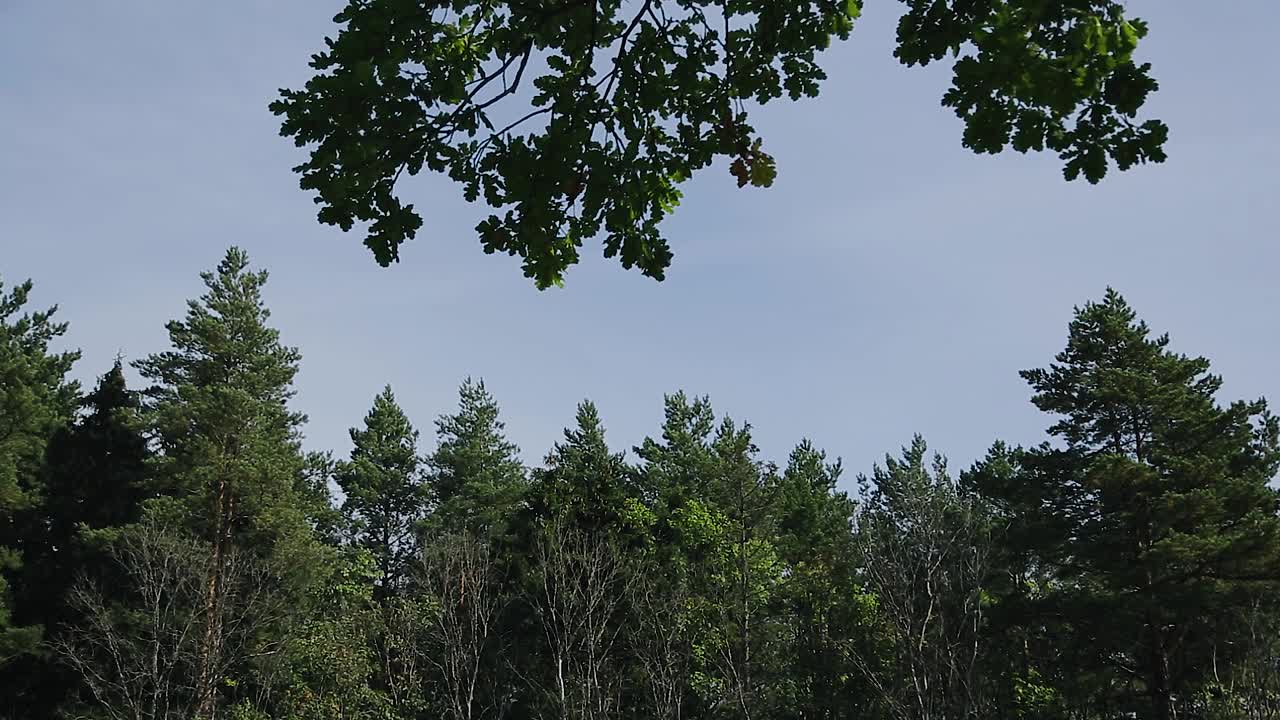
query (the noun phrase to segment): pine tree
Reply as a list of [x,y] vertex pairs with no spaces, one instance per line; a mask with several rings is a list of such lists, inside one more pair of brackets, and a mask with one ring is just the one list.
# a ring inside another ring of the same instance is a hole
[[711,622],[707,649],[714,653],[713,674],[718,676],[717,688],[709,696],[735,705],[734,716],[745,720],[768,716],[778,710],[781,697],[784,627],[772,610],[782,590],[784,567],[776,547],[776,502],[779,477],[775,465],[759,459],[749,423],[737,426],[727,417],[721,422],[711,446],[715,459],[707,506],[715,531],[703,572],[706,607],[715,610],[705,615]]
[[683,391],[664,396],[664,421],[659,438],[647,437],[634,449],[640,459],[638,478],[645,503],[652,511],[652,547],[638,604],[642,623],[636,638],[637,653],[648,670],[644,681],[653,699],[655,716],[671,720],[697,708],[705,712],[706,704],[698,702],[707,690],[709,644],[715,641],[711,628],[723,597],[711,596],[706,587],[712,547],[728,533],[726,520],[709,509],[712,478],[716,475],[717,460],[710,444],[716,427],[714,412],[708,397],[689,398]]
[[208,291],[198,300],[189,301],[186,319],[167,324],[173,349],[141,360],[135,366],[156,385],[147,391],[150,430],[160,454],[156,471],[177,501],[155,505],[151,513],[180,525],[211,546],[212,558],[203,593],[204,617],[195,685],[198,699],[196,717],[203,720],[214,718],[219,704],[219,679],[214,672],[224,651],[222,618],[228,601],[229,562],[236,553],[249,553],[286,571],[305,572],[307,564],[289,556],[306,552],[312,539],[300,491],[306,467],[299,446],[303,416],[287,407],[300,356],[297,350],[280,344],[278,331],[268,325],[269,314],[261,295],[268,273],[250,271],[248,255],[233,246],[214,272],[201,274]]
[[433,529],[449,532],[469,532],[475,534],[499,533],[510,518],[525,488],[526,472],[517,455],[519,449],[505,438],[497,404],[482,382],[467,379],[460,388],[460,407],[456,414],[442,416],[437,422],[438,447],[427,462],[430,468],[429,491],[432,507],[429,523]]
[[348,523],[348,531],[355,544],[369,551],[378,570],[376,597],[385,598],[402,585],[419,546],[417,535],[426,510],[426,487],[423,481],[417,447],[418,434],[396,401],[388,385],[376,398],[364,421],[364,427],[350,429],[350,436],[354,444],[349,461],[340,465],[335,476],[345,496],[342,509]]
[[858,588],[858,564],[851,524],[857,505],[837,486],[843,470],[840,461],[829,462],[825,453],[806,440],[793,449],[777,490],[776,542],[779,555],[786,568],[786,578],[780,593],[778,610],[790,625],[787,673],[791,692],[784,717],[831,720],[865,716],[866,710],[859,701],[868,694],[864,682],[849,657],[853,653],[865,653],[869,613]]
[[886,457],[884,467],[876,466],[871,478],[859,477],[862,501],[857,518],[860,571],[866,590],[874,596],[878,616],[888,640],[882,666],[860,663],[894,719],[990,717],[993,709],[987,682],[979,673],[986,654],[984,589],[992,570],[992,544],[985,506],[953,480],[941,455],[929,457],[924,439],[917,435],[899,458]]
[[634,450],[643,463],[641,476],[644,492],[650,503],[659,508],[679,508],[688,498],[705,497],[709,490],[708,484],[713,474],[714,460],[710,446],[710,438],[715,429],[715,417],[709,399],[705,397],[690,399],[683,391],[664,396],[664,422],[660,439],[647,438]]
[[531,490],[531,512],[545,520],[556,519],[570,528],[590,534],[606,534],[619,538],[626,536],[633,538],[647,530],[636,516],[640,499],[633,469],[626,463],[624,454],[611,452],[606,441],[605,432],[595,405],[585,400],[577,408],[575,428],[565,428],[563,441],[556,444],[545,460],[545,468],[535,471]]
[[1050,367],[1021,373],[1035,391],[1035,406],[1060,418],[1048,431],[1062,444],[1044,445],[1015,455],[1017,471],[976,477],[977,484],[1011,519],[1011,538],[1033,550],[1037,561],[1052,569],[1057,582],[1041,609],[1068,619],[1077,641],[1089,649],[1079,655],[1080,665],[1111,669],[1114,695],[1122,696],[1132,677],[1144,702],[1132,708],[1143,717],[1168,720],[1211,666],[1214,647],[1210,619],[1234,610],[1251,588],[1275,587],[1280,578],[1280,497],[1269,485],[1280,465],[1280,425],[1262,400],[1220,406],[1215,400],[1222,378],[1209,373],[1208,360],[1171,352],[1167,335],[1155,337],[1119,294],[1109,289],[1103,301],[1077,308],[1066,347]]
[[838,490],[838,484],[844,470],[841,461],[828,462],[826,453],[816,447],[808,440],[804,440],[792,450],[778,489],[778,527],[780,550],[791,561],[797,562],[809,556],[814,548],[820,547],[836,553],[849,546],[851,520],[856,506],[845,492]]
[[[121,365],[118,361],[81,403],[86,412],[73,424],[57,431],[49,442],[43,477],[44,502],[24,513],[21,525],[28,540],[16,613],[22,622],[44,626],[47,636],[56,636],[63,625],[77,620],[68,602],[68,593],[77,579],[89,578],[109,588],[116,585],[115,566],[105,550],[102,535],[138,520],[145,495],[149,452],[137,424],[138,396],[127,389]],[[75,691],[75,678],[66,667],[43,658],[23,662],[21,670],[4,676],[0,681],[12,688],[24,687],[20,701],[26,718],[53,717],[58,705]]]
[[784,569],[775,544],[775,503],[779,477],[774,466],[759,459],[749,425],[737,426],[727,418],[717,425],[709,400],[678,393],[667,397],[662,439],[647,438],[639,448],[642,483],[653,502],[656,557],[662,575],[651,580],[665,585],[668,593],[686,598],[677,621],[687,628],[687,643],[678,651],[690,654],[689,675],[681,680],[702,702],[702,712],[712,713],[717,707],[737,718],[767,717],[782,698],[779,681],[782,623],[768,611],[777,602]]
[[77,401],[78,385],[66,377],[79,352],[51,352],[50,345],[66,332],[66,324],[53,321],[56,307],[46,311],[20,314],[28,301],[32,283],[28,280],[6,293],[0,282],[0,665],[34,649],[39,638],[39,627],[15,626],[11,619],[9,578],[18,571],[26,542],[16,516],[25,509],[38,506],[42,495],[38,477],[47,442],[55,430],[71,418]]
[[545,457],[545,467],[535,470],[503,559],[515,581],[516,601],[507,608],[507,622],[516,627],[519,641],[504,648],[505,656],[520,658],[522,671],[552,691],[535,694],[534,703],[546,714],[574,717],[613,717],[620,707],[629,708],[645,699],[625,680],[631,676],[622,657],[632,629],[629,625],[636,563],[648,548],[650,513],[642,503],[634,472],[621,453],[611,452],[596,406],[588,400],[578,404],[575,427],[565,429],[562,438]]
[[336,485],[336,474],[340,463],[334,460],[331,451],[313,451],[305,454],[303,461],[304,466],[297,485],[297,493],[300,503],[300,510],[310,524],[315,539],[333,549],[340,547],[346,532],[346,522],[333,496],[332,486]]

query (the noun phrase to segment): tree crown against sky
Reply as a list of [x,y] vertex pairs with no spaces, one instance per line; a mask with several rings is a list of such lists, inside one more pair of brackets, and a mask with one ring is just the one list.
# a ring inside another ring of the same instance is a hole
[[[1053,418],[1044,443],[1026,448],[997,444],[986,459],[955,477],[919,438],[864,476],[854,498],[838,488],[843,464],[802,440],[781,465],[760,453],[749,425],[719,415],[706,397],[669,394],[661,425],[628,456],[610,445],[600,411],[587,401],[538,468],[519,462],[495,397],[479,379],[463,382],[455,410],[438,417],[435,449],[421,448],[410,418],[387,387],[351,434],[355,448],[343,463],[320,462],[299,451],[304,418],[290,407],[301,354],[281,342],[261,293],[268,277],[232,248],[169,332],[170,348],[138,363],[154,384],[139,400],[115,365],[74,413],[79,390],[64,384],[69,359],[46,346],[64,327],[25,323],[12,299],[2,327],[9,343],[0,360],[9,398],[66,399],[24,425],[0,404],[0,419],[43,450],[18,464],[22,505],[0,507],[5,547],[25,564],[5,569],[16,613],[5,621],[7,657],[0,667],[0,714],[39,720],[89,713],[152,720],[176,709],[186,717],[288,720],[577,717],[611,720],[625,707],[646,720],[1073,718],[1268,717],[1280,694],[1273,629],[1280,621],[1280,494],[1270,485],[1280,464],[1280,426],[1262,401],[1220,403],[1221,382],[1204,358],[1175,353],[1115,291],[1076,309],[1063,350],[1045,367],[1024,372],[1037,407]],[[328,477],[347,492],[340,506],[320,487]]]
[[[537,4],[479,1],[353,0],[334,18],[340,29],[311,63],[315,73],[302,90],[284,90],[270,108],[283,118],[281,133],[309,148],[310,158],[295,169],[321,208],[317,219],[349,231],[359,224],[376,259],[383,266],[399,259],[399,246],[423,228],[423,213],[396,188],[402,176],[429,170],[459,183],[468,202],[483,199],[494,212],[475,227],[485,252],[518,256],[537,288],[560,285],[585,242],[602,235],[605,255],[660,281],[674,256],[660,225],[681,201],[680,185],[721,158],[740,186],[771,186],[779,171],[763,137],[752,127],[750,109],[778,99],[816,97],[827,76],[818,59],[833,41],[847,40],[862,9],[862,0],[814,0],[786,3],[763,0],[643,0],[572,0]],[[1061,156],[1065,178],[1099,182],[1111,168],[1165,160],[1166,125],[1137,117],[1157,83],[1134,54],[1148,27],[1113,0],[905,1],[894,55],[907,66],[954,58],[953,84],[941,101],[964,121],[963,145],[979,153],[1050,151]]]

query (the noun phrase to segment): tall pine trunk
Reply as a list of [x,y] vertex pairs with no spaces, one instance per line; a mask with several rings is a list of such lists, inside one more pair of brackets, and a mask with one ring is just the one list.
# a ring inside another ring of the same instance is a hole
[[1164,640],[1164,634],[1161,628],[1153,623],[1153,619],[1149,619],[1153,636],[1153,641],[1151,657],[1151,684],[1150,691],[1152,703],[1153,720],[1174,720],[1176,715],[1172,696],[1167,645]]
[[230,547],[234,499],[230,494],[226,477],[222,474],[219,478],[215,499],[212,559],[205,585],[203,634],[198,652],[198,667],[195,687],[197,696],[195,716],[196,720],[215,720],[217,706],[217,668],[222,649],[223,635],[222,620],[225,591],[227,557]]

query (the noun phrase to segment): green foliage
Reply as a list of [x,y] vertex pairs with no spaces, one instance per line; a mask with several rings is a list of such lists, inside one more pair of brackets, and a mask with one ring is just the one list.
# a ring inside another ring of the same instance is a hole
[[1051,686],[1046,684],[1040,674],[1035,668],[1031,668],[1025,675],[1018,675],[1013,678],[1013,689],[1015,716],[1021,718],[1043,718],[1050,715],[1063,704],[1061,693]]
[[645,492],[658,507],[666,509],[679,508],[686,498],[701,496],[707,489],[713,459],[708,440],[715,427],[715,418],[708,397],[696,398],[691,401],[682,391],[664,398],[664,422],[660,439],[647,438],[635,450],[644,464],[641,478]]
[[[526,473],[483,383],[463,383],[458,410],[437,421],[437,448],[420,462],[416,433],[388,388],[375,398],[345,463],[300,451],[302,418],[288,408],[299,357],[268,324],[260,274],[233,248],[170,334],[173,348],[137,363],[154,384],[141,404],[115,366],[73,416],[76,391],[64,378],[73,356],[48,351],[62,329],[45,315],[15,319],[27,290],[9,295],[0,329],[2,440],[9,492],[3,514],[4,546],[22,551],[5,641],[24,650],[0,670],[0,717],[211,718],[310,720],[632,718],[636,720],[1069,719],[1273,718],[1280,693],[1280,493],[1271,486],[1280,465],[1280,426],[1263,401],[1217,404],[1221,382],[1204,359],[1176,354],[1114,292],[1077,310],[1065,348],[1047,368],[1025,372],[1038,407],[1055,416],[1048,443],[1027,449],[998,444],[957,481],[920,438],[860,479],[857,502],[840,489],[842,466],[808,441],[798,444],[783,469],[762,458],[748,425],[717,418],[708,399],[668,395],[661,432],[635,447],[636,463],[610,448],[598,411],[586,401],[540,467]],[[343,489],[343,506],[334,507],[330,483]]]
[[370,686],[374,658],[367,644],[367,632],[357,624],[358,616],[349,615],[326,621],[310,621],[302,627],[290,650],[292,681],[283,702],[284,714],[280,716],[289,720],[342,720],[348,718],[370,718],[389,717],[384,708],[386,700]]
[[[84,691],[72,708],[83,707],[109,718],[142,718],[191,717],[199,702],[198,688],[192,681],[205,658],[199,629],[204,613],[204,590],[208,573],[219,561],[214,546],[161,523],[146,519],[118,533],[108,547],[116,573],[110,585],[85,578],[78,582],[68,598],[81,620],[54,645],[58,657],[84,679]],[[231,568],[223,577],[227,600],[216,611],[227,627],[223,637],[226,648],[237,649],[253,641],[256,614],[275,603],[262,584],[267,577],[262,565],[236,552]],[[213,659],[214,673],[228,688],[239,684],[226,672],[232,652]]]
[[335,557],[325,569],[326,577],[312,586],[311,604],[315,612],[292,629],[282,660],[283,666],[273,674],[283,696],[274,716],[287,720],[344,720],[348,718],[391,718],[388,699],[373,686],[378,663],[370,640],[377,618],[370,589],[381,576],[381,570],[370,553],[359,551]]
[[467,379],[459,389],[460,405],[457,414],[443,416],[437,420],[438,447],[428,460],[430,471],[428,486],[432,509],[428,524],[432,529],[447,532],[476,531],[487,533],[500,532],[520,499],[526,483],[525,469],[517,456],[518,448],[505,438],[497,404],[482,382]]
[[[119,528],[138,521],[146,489],[148,450],[137,425],[138,396],[127,389],[119,361],[99,381],[95,389],[80,401],[84,412],[73,423],[57,430],[49,440],[41,480],[42,502],[16,515],[24,546],[24,562],[15,597],[15,615],[21,623],[45,627],[45,645],[61,640],[65,624],[76,620],[76,612],[66,601],[75,581],[87,578],[110,587],[122,582],[117,566],[106,551]],[[56,707],[76,683],[75,674],[46,652],[38,658],[0,670],[0,683],[12,688],[28,718],[52,717]]]
[[843,470],[840,459],[828,464],[825,452],[817,448],[808,440],[804,440],[792,451],[778,488],[779,524],[778,531],[788,556],[800,560],[806,557],[813,559],[810,554],[816,547],[837,554],[848,531],[855,506],[846,493],[837,488]]
[[[751,123],[750,108],[785,96],[792,100],[817,96],[826,74],[816,59],[836,39],[846,39],[862,9],[862,0],[648,0],[631,4],[616,0],[572,0],[542,5],[474,0],[352,0],[334,19],[341,29],[311,61],[315,73],[302,90],[284,90],[270,109],[284,118],[281,133],[310,148],[310,159],[297,167],[303,189],[316,192],[320,221],[350,230],[358,223],[368,226],[365,243],[383,266],[399,259],[399,246],[422,229],[423,216],[396,192],[399,178],[426,170],[449,175],[470,202],[482,198],[495,212],[476,226],[485,252],[518,255],[538,288],[560,285],[587,240],[603,235],[604,254],[661,281],[673,256],[659,225],[681,201],[680,184],[724,157],[739,186],[772,186],[778,169]],[[964,145],[978,152],[1050,150],[1062,156],[1066,178],[1099,181],[1112,163],[1122,169],[1163,158],[1167,130],[1161,122],[1134,119],[1157,84],[1133,55],[1148,27],[1112,0],[942,2],[906,0],[895,55],[909,66],[956,56],[953,85],[942,100],[964,120]]]
[[872,694],[857,666],[849,660],[849,654],[866,655],[874,651],[869,642],[874,633],[875,615],[859,599],[862,593],[857,552],[849,526],[857,505],[837,486],[843,469],[839,460],[829,463],[825,453],[806,440],[793,450],[778,486],[776,501],[776,548],[787,572],[775,606],[788,626],[787,634],[792,638],[787,654],[785,698],[782,703],[797,718],[852,718],[866,716],[859,700]]
[[66,324],[52,320],[57,307],[45,311],[23,312],[33,284],[27,280],[6,292],[0,282],[0,666],[34,648],[41,634],[38,626],[15,627],[11,621],[9,576],[20,567],[22,539],[17,516],[22,510],[39,506],[42,495],[39,479],[39,471],[46,444],[53,432],[71,417],[77,400],[79,386],[65,377],[79,356],[78,352],[52,352],[49,346],[66,332]]
[[1168,127],[1154,119],[1139,124],[1134,119],[1157,84],[1149,75],[1150,64],[1136,64],[1133,53],[1148,30],[1146,22],[1126,17],[1121,4],[1112,0],[1088,0],[942,3],[929,0],[904,0],[909,9],[899,23],[897,57],[906,65],[927,64],[950,55],[956,57],[953,85],[942,101],[965,121],[964,146],[980,153],[997,153],[1010,146],[1019,152],[1052,150],[1065,161],[1064,176],[1071,181],[1082,175],[1092,184],[1101,180],[1113,163],[1122,171],[1142,162],[1163,162]]
[[150,435],[158,451],[155,473],[161,490],[181,499],[176,503],[153,503],[153,512],[174,515],[174,520],[213,542],[226,531],[239,543],[265,554],[289,534],[309,535],[297,493],[306,467],[300,449],[300,427],[306,417],[288,408],[300,356],[297,350],[280,344],[278,331],[268,325],[270,314],[261,295],[268,273],[250,271],[248,255],[232,247],[214,272],[201,273],[208,291],[198,300],[189,301],[185,319],[167,324],[172,349],[134,363],[143,376],[156,383],[146,390],[146,412]]
[[55,433],[49,443],[44,471],[45,496],[42,505],[47,518],[47,545],[52,548],[70,548],[84,532],[128,525],[138,520],[141,504],[150,491],[147,485],[147,464],[151,455],[141,431],[139,413],[141,405],[138,393],[127,388],[121,363],[117,361],[100,379],[95,389],[81,400],[84,413],[72,424]]
[[418,550],[417,534],[426,512],[427,488],[423,481],[417,445],[418,433],[397,403],[388,385],[375,399],[362,428],[354,428],[349,432],[354,445],[349,461],[339,467],[336,479],[344,495],[342,508],[352,542],[371,553],[379,571],[378,586],[384,594],[401,585]]
[[[197,718],[213,720],[221,705],[253,692],[253,686],[222,686],[215,671],[224,654],[224,635],[233,630],[223,619],[222,609],[235,603],[225,584],[236,556],[246,554],[276,573],[269,583],[275,596],[290,597],[292,610],[304,612],[305,588],[314,581],[324,554],[313,533],[313,495],[305,494],[309,466],[300,449],[300,426],[306,418],[288,407],[300,356],[297,350],[282,345],[261,295],[268,273],[250,271],[248,255],[233,246],[214,271],[201,274],[207,289],[198,300],[189,301],[185,319],[167,324],[172,349],[152,355],[134,364],[154,385],[148,389],[145,411],[150,436],[157,450],[154,474],[164,496],[148,503],[147,516],[208,543],[212,549],[205,582],[196,664]],[[289,614],[281,614],[268,622],[287,625]],[[242,656],[233,671],[248,674]]]
[[1269,485],[1280,465],[1280,425],[1261,400],[1220,406],[1214,401],[1222,379],[1209,373],[1208,360],[1170,352],[1168,336],[1154,337],[1117,292],[1109,291],[1103,301],[1077,309],[1066,346],[1050,367],[1022,373],[1035,391],[1034,404],[1059,418],[1049,431],[1064,444],[1015,452],[975,475],[977,486],[1000,506],[1008,519],[1012,542],[1050,572],[1051,585],[1029,604],[1028,622],[1037,615],[1065,620],[1057,629],[1078,643],[1079,653],[1062,654],[1081,667],[1083,677],[1099,668],[1112,676],[1109,694],[1125,694],[1119,679],[1135,677],[1150,700],[1149,717],[1169,718],[1176,700],[1208,675],[1216,651],[1211,619],[1238,606],[1245,592],[1280,582],[1280,495]]
[[917,435],[899,458],[886,456],[884,467],[876,466],[871,477],[860,477],[863,501],[857,517],[857,537],[864,588],[876,598],[876,615],[883,627],[885,652],[875,656],[881,664],[859,663],[893,718],[986,716],[994,710],[990,682],[981,676],[988,656],[986,615],[990,600],[985,587],[996,570],[992,562],[992,540],[984,505],[954,482],[941,455],[928,456],[925,440]]
[[688,689],[707,713],[713,708],[733,708],[732,713],[778,712],[794,694],[785,668],[795,627],[778,607],[784,602],[788,578],[795,570],[779,552],[778,521],[780,479],[773,465],[760,461],[748,426],[737,426],[727,418],[716,427],[711,406],[705,398],[691,401],[682,393],[667,397],[662,441],[647,438],[640,448],[642,482],[655,502],[658,520],[654,533],[670,592],[686,598],[678,615],[689,644]]
[[564,440],[556,444],[545,460],[545,468],[534,472],[529,494],[530,509],[541,518],[552,519],[589,534],[603,534],[634,540],[646,533],[652,521],[640,501],[640,494],[633,471],[624,459],[624,454],[611,452],[605,440],[605,431],[594,404],[586,400],[577,407],[576,428],[564,430]]
[[338,465],[333,459],[331,452],[309,452],[304,455],[303,468],[295,484],[295,494],[299,501],[299,508],[311,525],[316,539],[328,545],[337,546],[342,540],[342,536],[346,531],[346,525],[341,508],[335,505],[332,490]]

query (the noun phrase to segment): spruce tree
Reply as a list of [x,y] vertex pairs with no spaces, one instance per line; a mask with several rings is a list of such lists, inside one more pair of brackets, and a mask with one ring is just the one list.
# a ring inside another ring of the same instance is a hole
[[850,524],[857,505],[837,486],[843,470],[839,458],[833,462],[807,439],[793,449],[777,490],[776,546],[786,569],[786,579],[781,590],[778,611],[789,624],[788,671],[790,696],[785,704],[789,711],[784,717],[827,719],[864,717],[867,709],[859,703],[869,689],[849,657],[853,653],[865,653],[869,611],[858,592],[858,564]]
[[82,531],[115,528],[138,521],[142,501],[149,491],[147,484],[148,446],[139,426],[140,397],[127,387],[121,362],[117,361],[81,403],[86,413],[72,425],[56,433],[49,445],[46,472],[46,496],[44,507],[48,522],[49,546],[54,549],[74,547]]
[[[1205,359],[1172,352],[1167,334],[1155,337],[1119,294],[1109,289],[1103,301],[1077,308],[1066,347],[1049,367],[1021,373],[1033,388],[1036,407],[1059,418],[1048,432],[1059,441],[1015,454],[1016,472],[979,474],[974,480],[1011,521],[1011,540],[1025,544],[1057,580],[1040,607],[1046,615],[1066,619],[1076,642],[1089,649],[1077,655],[1082,671],[1107,667],[1113,676],[1113,708],[1156,720],[1168,720],[1211,667],[1216,653],[1225,652],[1229,638],[1213,639],[1211,619],[1234,610],[1251,592],[1280,582],[1280,498],[1270,485],[1280,464],[1280,427],[1263,400],[1219,405],[1215,398],[1222,384]],[[1123,700],[1134,680],[1142,702],[1127,708]]]
[[504,425],[499,419],[499,407],[482,382],[467,379],[459,389],[460,405],[457,414],[443,416],[437,420],[438,447],[428,460],[430,470],[429,491],[432,507],[429,524],[433,530],[479,534],[499,533],[510,519],[525,489],[526,472],[517,455],[519,449],[505,438]]
[[342,507],[351,541],[371,554],[378,573],[376,598],[385,598],[403,584],[418,548],[417,535],[426,510],[426,486],[423,480],[417,446],[418,433],[397,403],[391,389],[388,385],[375,399],[362,428],[351,428],[350,434],[354,447],[347,462],[341,464],[336,473],[336,480],[345,496]]
[[172,349],[136,362],[137,369],[156,384],[147,391],[150,432],[160,453],[156,471],[175,501],[153,505],[152,515],[181,526],[211,546],[212,559],[203,594],[204,615],[196,677],[197,719],[208,720],[217,713],[221,680],[214,669],[223,650],[225,604],[234,601],[226,584],[233,555],[247,553],[288,573],[306,571],[305,557],[312,539],[301,490],[306,466],[300,450],[300,427],[305,417],[288,407],[300,356],[296,349],[281,345],[278,331],[268,325],[269,313],[261,295],[268,273],[251,271],[247,254],[233,246],[214,271],[201,274],[208,291],[197,300],[189,301],[186,318],[167,324]]
[[[145,495],[149,451],[137,424],[138,396],[127,388],[119,360],[82,402],[84,414],[72,425],[59,429],[49,441],[43,477],[43,503],[24,512],[21,525],[28,542],[15,613],[21,622],[44,626],[47,638],[60,635],[64,626],[78,619],[68,603],[68,593],[76,581],[89,578],[105,587],[114,587],[119,579],[104,545],[104,535],[138,520]],[[32,659],[0,677],[0,682],[16,691],[23,687],[21,702],[26,718],[52,717],[59,704],[74,695],[75,677],[68,668],[47,658]]]
[[24,547],[28,544],[20,526],[19,513],[39,505],[43,494],[39,484],[39,474],[47,442],[55,430],[69,420],[74,411],[79,386],[65,377],[79,356],[79,352],[53,352],[49,346],[66,332],[66,324],[53,321],[56,307],[46,311],[24,312],[32,285],[28,280],[6,292],[0,282],[0,666],[34,649],[39,638],[39,627],[15,626],[11,618],[10,580],[20,569]]

